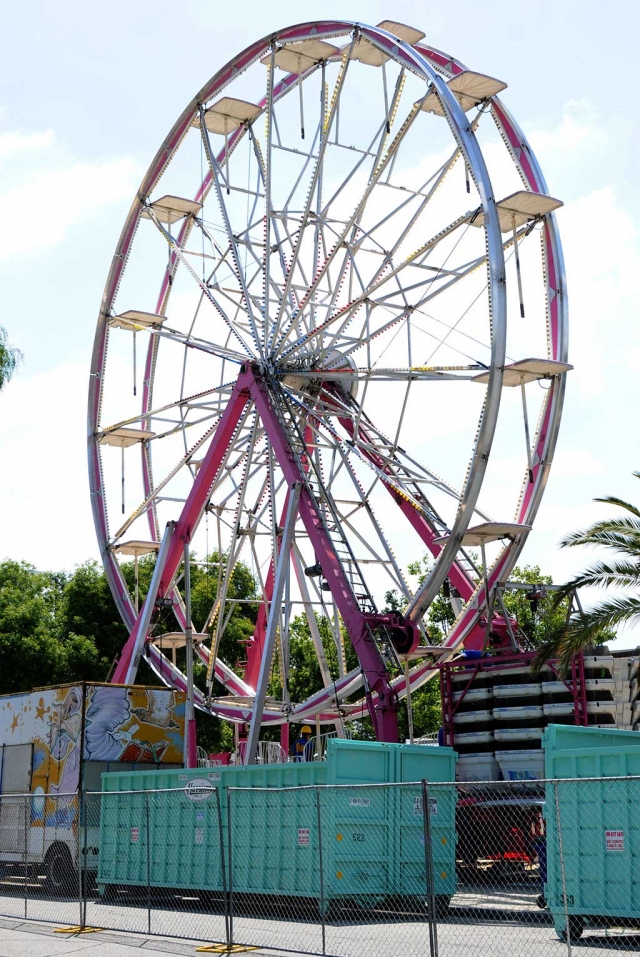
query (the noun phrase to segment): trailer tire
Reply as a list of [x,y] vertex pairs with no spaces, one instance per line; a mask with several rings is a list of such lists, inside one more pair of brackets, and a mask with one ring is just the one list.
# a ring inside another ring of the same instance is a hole
[[[571,939],[572,942],[580,939],[584,931],[584,922],[581,916],[571,915],[569,917],[569,927]],[[566,925],[559,933],[558,935],[561,941],[566,942],[567,940],[567,936]]]
[[78,889],[78,873],[73,863],[71,854],[66,844],[57,841],[49,847],[45,855],[45,868],[47,889],[57,895],[64,894],[76,894]]

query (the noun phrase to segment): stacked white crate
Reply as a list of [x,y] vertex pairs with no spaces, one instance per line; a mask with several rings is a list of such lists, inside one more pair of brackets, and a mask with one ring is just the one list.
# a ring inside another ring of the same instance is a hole
[[[608,669],[614,684],[614,689],[612,693],[613,700],[610,704],[610,710],[614,718],[614,726],[621,729],[632,729],[639,719],[634,720],[633,715],[634,711],[632,681],[633,674],[637,673],[638,663],[637,653],[625,652],[612,655]],[[599,656],[594,657],[585,654],[585,668],[589,669],[589,661],[596,661]],[[609,709],[609,705],[603,703],[600,707]],[[604,651],[607,655],[608,651],[605,645]]]
[[[531,726],[534,722],[528,721],[526,729],[495,730],[491,733],[468,733],[491,713],[496,717],[500,712],[501,699],[507,688],[502,684],[510,673],[521,678],[528,669],[514,667],[501,672],[500,691],[495,696],[495,683],[491,687],[488,673],[484,675],[485,683],[483,689],[468,692],[468,708],[475,695],[484,699],[475,703],[475,707],[486,709],[457,715],[455,745],[465,743],[469,746],[473,737],[484,744],[484,753],[459,754],[457,778],[461,780],[500,778],[499,769],[504,778],[532,779],[543,776],[543,761],[540,749],[543,730],[546,723],[553,720],[553,708],[544,707],[544,717],[540,717],[539,730]],[[594,687],[594,679],[587,678],[589,695],[596,694],[596,700],[586,703],[592,720],[601,710],[602,722],[596,720],[596,726],[640,730],[640,650],[612,655],[605,645],[584,656],[586,672],[601,671],[602,695]],[[531,677],[518,688],[514,686],[508,689],[511,693],[510,708],[514,717],[537,709],[526,707],[530,701]],[[557,681],[557,676],[546,669],[537,680],[543,687]],[[507,740],[512,738],[521,739],[519,750],[509,750]],[[495,736],[495,752],[487,739]],[[572,712],[573,702],[567,706]],[[454,700],[461,695],[454,693]]]

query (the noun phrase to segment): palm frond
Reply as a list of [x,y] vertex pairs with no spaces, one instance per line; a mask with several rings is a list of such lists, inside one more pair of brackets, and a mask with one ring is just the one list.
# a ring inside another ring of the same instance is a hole
[[615,496],[596,497],[594,501],[599,503],[615,505],[622,508],[640,518],[640,509],[632,504]]
[[565,597],[572,591],[584,587],[634,587],[640,585],[640,564],[626,561],[621,560],[608,563],[599,560],[583,571],[579,573],[562,587]]
[[640,522],[624,518],[626,519],[612,519],[599,521],[585,529],[574,532],[566,536],[561,542],[561,547],[574,547],[580,545],[590,545],[621,548],[630,553],[640,552]]
[[568,668],[573,657],[580,651],[597,640],[600,635],[612,628],[624,624],[640,623],[640,597],[633,595],[626,595],[612,598],[602,602],[578,616],[572,618],[566,631],[561,635],[556,647],[556,654],[563,669]]

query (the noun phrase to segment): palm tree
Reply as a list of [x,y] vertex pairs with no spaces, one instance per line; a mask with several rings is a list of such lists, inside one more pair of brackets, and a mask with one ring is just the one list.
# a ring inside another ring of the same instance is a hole
[[[555,636],[540,649],[539,658],[559,657],[562,664],[566,667],[576,653],[597,641],[613,637],[618,626],[640,622],[640,508],[615,496],[606,496],[593,501],[618,507],[624,514],[596,522],[589,527],[566,536],[561,542],[561,547],[594,546],[607,549],[610,556],[596,561],[565,584],[554,600],[558,603],[567,599],[575,590],[583,587],[618,588],[632,589],[629,593],[607,598],[585,611],[571,615],[564,630]],[[640,478],[640,472],[633,472],[635,477]]]
[[9,343],[6,330],[0,325],[0,391],[12,377],[19,363],[22,359],[22,353],[16,348]]

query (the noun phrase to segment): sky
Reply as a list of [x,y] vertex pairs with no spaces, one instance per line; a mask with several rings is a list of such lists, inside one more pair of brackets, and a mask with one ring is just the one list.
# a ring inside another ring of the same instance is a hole
[[[640,467],[636,418],[640,356],[638,325],[640,246],[636,225],[640,194],[634,162],[640,143],[633,97],[639,8],[632,0],[610,0],[603,18],[601,4],[587,0],[540,0],[534,5],[516,0],[465,0],[430,5],[402,0],[387,3],[340,0],[292,5],[278,0],[226,6],[209,0],[112,0],[107,4],[3,0],[0,4],[0,294],[0,323],[25,356],[17,377],[0,395],[0,558],[22,559],[41,569],[67,569],[97,554],[86,475],[86,401],[90,354],[101,295],[115,244],[138,183],[164,136],[191,97],[226,60],[256,39],[276,29],[302,20],[340,18],[374,24],[388,17],[424,29],[427,42],[458,57],[470,67],[508,82],[503,99],[524,129],[545,173],[550,193],[566,203],[558,217],[565,253],[570,306],[570,377],[557,455],[540,512],[522,558],[562,582],[593,555],[557,547],[562,536],[612,511],[591,499],[608,493],[638,501],[640,486],[631,473]],[[617,644],[636,645],[640,633],[626,632]]]

